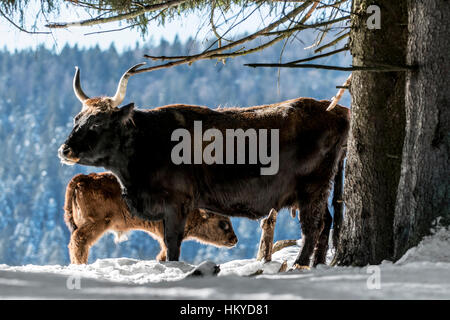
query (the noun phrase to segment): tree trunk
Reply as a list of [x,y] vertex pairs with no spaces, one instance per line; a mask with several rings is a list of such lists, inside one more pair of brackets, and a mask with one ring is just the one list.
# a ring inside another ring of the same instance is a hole
[[432,223],[437,217],[442,217],[441,222],[448,226],[450,222],[450,208],[449,204],[450,194],[449,152],[450,140],[450,80],[449,76],[450,32],[450,2],[445,0],[410,0],[408,8],[409,30],[408,50],[407,54],[408,64],[417,65],[419,69],[407,73],[406,82],[406,136],[403,151],[403,159],[401,176],[399,186],[394,226],[395,234],[395,258],[400,258],[408,248],[416,245],[425,235],[429,234]]
[[[379,264],[382,260],[392,258],[394,250],[393,245],[393,227],[397,188],[399,180],[405,121],[404,106],[405,78],[404,72],[371,72],[359,71],[353,73],[350,91],[352,96],[352,115],[345,174],[344,199],[346,209],[335,260],[339,265],[356,265]],[[353,7],[352,28],[350,38],[350,47],[353,58],[353,64],[359,66],[369,66],[386,64],[393,65],[406,65],[407,25],[407,13],[406,0],[353,0]],[[381,10],[381,29],[368,29],[367,22],[370,15],[366,13],[367,7],[375,3]]]

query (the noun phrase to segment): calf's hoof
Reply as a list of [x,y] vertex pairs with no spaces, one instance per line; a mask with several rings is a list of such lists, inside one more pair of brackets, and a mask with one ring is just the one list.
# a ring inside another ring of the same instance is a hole
[[301,265],[297,263],[296,263],[292,266],[292,270],[311,270],[311,268],[309,266],[305,265]]

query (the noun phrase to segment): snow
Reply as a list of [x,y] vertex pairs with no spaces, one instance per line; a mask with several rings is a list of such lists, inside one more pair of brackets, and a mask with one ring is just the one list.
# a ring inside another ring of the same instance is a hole
[[450,249],[449,245],[450,241],[450,232],[445,228],[439,228],[435,230],[433,236],[429,236],[424,238],[419,244],[419,245],[408,250],[402,258],[397,261],[397,264],[402,264],[410,262],[445,262],[450,263]]
[[[287,247],[273,254],[273,262],[264,263],[251,259],[230,261],[219,265],[220,271],[214,262],[208,261],[195,266],[184,262],[165,262],[149,261],[125,258],[107,259],[100,259],[89,265],[71,265],[67,266],[53,265],[40,266],[34,265],[16,266],[0,265],[0,299],[194,299],[216,299],[225,300],[248,299],[264,300],[279,299],[450,299],[450,229],[440,228],[432,236],[426,237],[417,247],[410,249],[396,264],[385,260],[381,265],[362,267],[341,267],[321,266],[310,270],[277,272],[284,261],[291,267],[299,250],[300,240],[296,246]],[[329,250],[328,261],[332,258],[333,251]]]

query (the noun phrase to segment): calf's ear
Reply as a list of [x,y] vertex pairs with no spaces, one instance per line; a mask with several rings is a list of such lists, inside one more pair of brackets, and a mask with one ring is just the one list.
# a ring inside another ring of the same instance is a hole
[[134,108],[134,103],[129,103],[131,104],[128,104],[119,109],[120,117],[123,124],[127,123],[128,121],[132,121],[132,116]]
[[209,214],[206,210],[202,209],[198,209],[199,212],[202,218],[207,219],[209,218]]

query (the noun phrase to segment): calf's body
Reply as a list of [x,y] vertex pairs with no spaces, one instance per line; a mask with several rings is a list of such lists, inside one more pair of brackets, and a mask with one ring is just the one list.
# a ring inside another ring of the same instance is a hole
[[[67,186],[64,210],[64,217],[66,224],[72,233],[69,248],[70,259],[72,264],[86,264],[88,260],[89,248],[107,231],[114,231],[120,234],[134,230],[141,230],[146,232],[160,243],[161,250],[156,259],[166,261],[166,246],[164,242],[164,228],[163,221],[152,221],[144,220],[130,214],[126,205],[122,199],[120,186],[115,176],[109,173],[92,173],[88,175],[79,174],[72,179]],[[232,247],[238,242],[229,218],[198,210],[194,210],[187,215],[183,240],[196,240],[203,243],[219,246]]]

